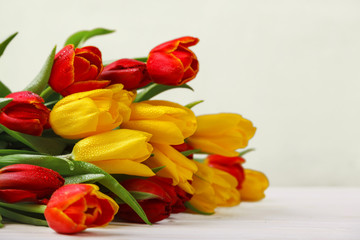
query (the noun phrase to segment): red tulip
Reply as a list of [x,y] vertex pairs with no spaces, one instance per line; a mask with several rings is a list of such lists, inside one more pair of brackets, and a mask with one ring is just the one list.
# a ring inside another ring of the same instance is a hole
[[153,177],[148,178],[148,180],[158,184],[159,185],[168,193],[172,200],[170,204],[171,209],[171,213],[178,213],[183,212],[187,209],[184,205],[185,202],[190,200],[192,196],[192,195],[186,192],[178,186],[173,186],[172,184],[173,180],[169,178],[166,178],[155,176]]
[[15,164],[4,167],[0,169],[0,200],[10,203],[18,202],[23,201],[41,203],[46,203],[51,194],[60,187],[64,184],[64,180],[61,175],[54,171],[46,168],[32,165],[24,164]]
[[124,89],[129,90],[140,88],[150,83],[151,81],[147,72],[146,65],[145,63],[136,60],[130,59],[120,59],[106,66],[98,79],[111,80],[111,84],[115,84],[120,83],[124,85]]
[[[139,205],[140,205],[146,214],[149,221],[153,223],[164,219],[168,217],[171,213],[171,209],[170,205],[172,200],[168,193],[159,185],[153,182],[146,179],[130,179],[120,183],[130,192],[134,191],[139,192],[143,192],[153,194],[152,198],[143,200],[138,200]],[[132,222],[143,223],[143,221],[129,206],[125,204],[121,204],[117,216],[122,219]]]
[[243,181],[244,181],[245,177],[244,169],[243,169],[242,165],[245,161],[245,159],[239,156],[233,157],[227,157],[219,155],[209,155],[206,160],[209,166],[215,168],[222,170],[229,173],[234,176],[237,180],[238,182],[237,189],[241,189]]
[[44,214],[49,226],[58,233],[70,234],[79,232],[91,227],[103,226],[111,222],[114,216],[118,210],[118,206],[113,199],[100,192],[98,187],[96,185],[88,184],[70,184],[62,187],[54,192],[45,210]]
[[[154,223],[169,217],[170,213],[181,212],[185,210],[184,202],[190,199],[190,195],[184,192],[181,188],[172,186],[172,180],[170,179],[158,177],[154,176],[147,179],[130,179],[125,181],[121,183],[128,191],[133,192],[143,192],[147,193],[151,195],[151,197],[146,199],[138,200],[139,203],[145,212],[150,222]],[[129,206],[125,204],[121,204],[119,212],[117,216],[122,219],[133,222],[143,223],[143,221]]]
[[29,91],[23,91],[19,92],[11,93],[5,97],[14,99],[3,108],[0,111],[0,124],[1,124],[12,130],[24,133],[31,135],[40,136],[42,133],[44,128],[49,128],[48,122],[50,110],[44,105],[44,101],[41,97],[36,94]]
[[148,57],[147,66],[148,71],[151,79],[155,82],[160,84],[171,85],[181,85],[193,79],[197,74],[199,70],[199,64],[196,56],[188,47],[192,46],[198,43],[199,39],[192,37],[184,37],[166,42],[158,46],[151,50]]
[[91,46],[80,48],[76,48],[72,45],[67,45],[56,54],[53,65],[51,75],[49,80],[49,84],[53,90],[64,96],[74,93],[92,90],[106,87],[111,82],[106,80],[99,80],[98,78],[103,68],[101,54],[98,48]]

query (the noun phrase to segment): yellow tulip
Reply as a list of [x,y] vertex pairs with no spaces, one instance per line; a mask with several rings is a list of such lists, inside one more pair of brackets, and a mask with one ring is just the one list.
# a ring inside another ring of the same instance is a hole
[[197,123],[197,129],[195,133],[187,139],[187,143],[196,149],[199,149],[204,152],[212,154],[216,154],[230,157],[238,155],[237,149],[246,147],[250,139],[254,136],[256,129],[253,125],[252,122],[244,118],[240,114],[226,113],[219,113],[221,114],[204,115],[196,117]]
[[134,93],[124,90],[122,84],[116,84],[104,89],[100,89],[72,94],[67,96],[59,101],[54,107],[51,112],[49,121],[54,132],[64,138],[71,139],[78,139],[86,137],[111,130],[119,126],[123,121],[127,121],[130,116],[130,105],[132,101]]
[[190,204],[200,211],[207,213],[213,213],[215,208],[218,206],[234,206],[240,203],[240,193],[236,188],[237,184],[237,180],[233,176],[226,172],[222,171],[218,169],[212,168],[203,163],[195,162],[199,170],[195,173],[192,185],[196,191],[190,201]]
[[163,144],[174,145],[180,144],[184,142],[184,139],[188,137],[194,133],[196,129],[196,118],[193,112],[189,109],[176,103],[158,100],[150,100],[131,104],[131,113],[130,120],[126,122],[122,125],[122,128],[141,130],[152,134],[151,142]]
[[140,176],[144,176],[146,177],[155,175],[150,168],[141,163],[144,161],[151,155],[153,148],[148,142],[151,136],[151,134],[139,131],[126,129],[119,129],[91,136],[83,139],[76,143],[73,149],[72,155],[75,160],[89,162],[101,168],[111,174],[123,174]]
[[245,201],[257,201],[263,199],[265,196],[264,191],[268,188],[269,184],[269,182],[266,176],[261,172],[249,169],[245,169],[245,179],[243,183],[242,184],[242,188],[240,189],[241,199]]
[[152,143],[154,148],[153,152],[154,156],[145,161],[144,163],[151,168],[164,167],[155,174],[160,177],[171,178],[173,181],[173,185],[175,186],[177,185],[185,191],[191,194],[194,192],[193,188],[188,181],[193,179],[193,174],[197,171],[197,167],[195,163],[191,160],[187,158],[179,152],[169,145]]

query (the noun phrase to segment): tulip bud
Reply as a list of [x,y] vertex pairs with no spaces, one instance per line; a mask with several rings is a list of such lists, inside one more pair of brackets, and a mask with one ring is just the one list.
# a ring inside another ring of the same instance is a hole
[[120,83],[124,85],[124,89],[129,90],[140,88],[150,83],[151,81],[147,72],[146,65],[145,63],[136,60],[130,59],[120,59],[106,66],[98,79],[111,80],[111,84],[115,84]]
[[0,200],[11,203],[23,201],[38,202],[46,203],[48,198],[50,197],[52,193],[64,184],[64,180],[61,175],[54,171],[46,168],[33,165],[23,164],[15,164],[4,167],[0,169]]
[[148,142],[152,135],[141,131],[125,129],[119,129],[97,134],[83,139],[76,143],[72,153],[75,160],[89,162],[101,168],[108,173],[133,175],[149,177],[154,175],[151,169],[142,163],[144,161],[151,155],[153,148]]
[[55,191],[46,207],[44,214],[49,226],[58,233],[70,234],[80,232],[87,228],[103,226],[111,222],[118,210],[118,206],[115,201],[106,195],[100,192],[98,186],[90,184],[70,184],[62,187]]
[[192,185],[195,190],[195,192],[189,203],[197,209],[203,212],[209,213],[213,213],[215,208],[218,206],[234,206],[240,203],[240,193],[236,188],[237,182],[235,178],[227,172],[214,168],[208,167],[206,164],[197,162],[195,162],[199,170],[195,173],[194,178]]
[[241,199],[245,201],[258,201],[264,198],[265,196],[264,191],[268,188],[269,184],[269,180],[267,179],[266,175],[261,172],[249,169],[245,169],[245,179],[243,183],[241,190],[240,188]]
[[238,182],[237,189],[241,189],[242,182],[244,181],[245,176],[244,169],[242,165],[245,161],[245,159],[239,156],[233,157],[227,157],[219,155],[209,155],[206,160],[208,165],[208,166],[222,170],[227,172],[236,178]]
[[12,130],[31,135],[40,136],[42,133],[44,128],[49,128],[48,122],[50,110],[44,105],[44,101],[41,97],[36,94],[29,91],[23,91],[19,92],[11,93],[5,97],[14,99],[3,108],[0,111],[0,123],[6,127]]
[[191,51],[187,48],[197,44],[199,40],[198,38],[190,37],[183,37],[181,38],[175,39],[164,43],[156,47],[150,51],[147,63],[147,68],[151,79],[155,82],[160,84],[171,85],[181,85],[186,83],[195,78],[199,70],[199,64],[196,55]]
[[124,128],[139,130],[153,134],[152,135],[151,142],[174,145],[183,143],[184,139],[192,135],[196,129],[196,118],[193,112],[188,108],[172,102],[159,100],[149,100],[131,104],[131,111],[130,120],[122,124],[123,129]]
[[187,139],[187,143],[196,149],[199,149],[203,152],[231,157],[236,156],[240,153],[235,151],[240,148],[245,148],[247,145],[249,140],[254,136],[256,129],[253,125],[252,122],[242,117],[241,115],[232,113],[222,113],[218,114],[212,114],[199,116],[196,118],[198,126],[194,134]]
[[56,54],[53,65],[49,82],[49,84],[53,90],[59,93],[63,96],[79,92],[87,91],[106,87],[111,81],[97,80],[103,68],[101,54],[98,48],[91,46],[80,48],[76,48],[72,45],[67,45]]
[[90,91],[76,93],[65,97],[55,104],[50,115],[50,124],[55,133],[64,138],[71,139],[78,139],[104,132],[109,131],[117,127],[124,121],[128,120],[130,116],[130,108],[129,106],[133,97],[133,93],[123,89],[121,84],[117,84],[109,86],[105,89],[98,89]]

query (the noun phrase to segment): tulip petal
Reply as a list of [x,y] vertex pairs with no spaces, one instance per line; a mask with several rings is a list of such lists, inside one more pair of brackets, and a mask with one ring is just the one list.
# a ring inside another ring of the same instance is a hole
[[45,211],[45,216],[48,223],[50,227],[59,233],[63,233],[68,234],[80,232],[86,229],[87,227],[86,225],[82,224],[75,224],[73,220],[62,211],[60,209],[56,208],[50,208],[48,207]]
[[128,159],[139,162],[143,161],[149,157],[152,151],[152,146],[148,142],[151,136],[150,134],[144,132],[126,129],[119,129],[88,137],[78,142],[73,149],[73,153],[75,160],[91,162],[109,160],[130,160]]
[[67,45],[55,55],[55,58],[51,73],[49,80],[49,84],[55,92],[60,92],[62,91],[69,86],[74,82],[74,67],[73,62],[74,64],[75,53],[74,46],[72,45]]
[[97,161],[92,163],[101,168],[105,171],[111,174],[124,174],[137,176],[150,177],[155,175],[153,171],[147,166],[141,163],[135,161],[129,160],[107,160],[103,161]]

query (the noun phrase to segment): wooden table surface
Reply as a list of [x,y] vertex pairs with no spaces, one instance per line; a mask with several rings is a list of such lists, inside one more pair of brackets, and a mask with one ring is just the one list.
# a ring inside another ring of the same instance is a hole
[[104,228],[98,228],[88,229],[84,232],[76,235],[58,235],[49,228],[18,224],[8,223],[0,231],[0,240],[20,239],[33,240],[72,239],[116,239],[120,240],[131,239],[180,239],[193,240],[224,239],[267,239],[285,240],[289,239],[324,240],[360,240],[360,188],[320,187],[300,187],[287,188],[271,187],[266,192],[267,197],[259,202],[243,202],[238,207],[224,208],[218,208],[215,215],[209,216],[182,213],[173,215],[169,218],[151,226],[139,224],[119,223],[113,223]]

